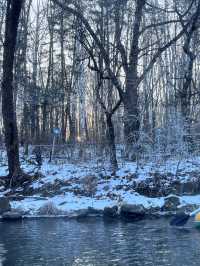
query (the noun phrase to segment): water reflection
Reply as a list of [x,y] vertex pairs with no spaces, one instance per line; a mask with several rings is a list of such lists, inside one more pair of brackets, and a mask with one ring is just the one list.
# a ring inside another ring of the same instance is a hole
[[126,265],[143,266],[165,266],[174,265],[178,266],[199,265],[200,255],[200,232],[196,230],[191,226],[182,230],[170,227],[167,220],[163,219],[152,221],[145,221],[134,223],[123,223],[119,222],[111,223],[106,223],[100,220],[91,220],[81,223],[75,221],[59,220],[48,220],[39,220],[25,221],[21,223],[0,223],[0,241],[4,246],[0,245],[0,258],[6,257],[0,265],[7,266],[25,266],[29,265],[36,266],[50,265],[59,266],[63,265],[68,266],[121,266]]
[[6,253],[6,251],[2,243],[0,243],[0,266],[3,266],[3,262],[5,261],[5,257],[4,257]]

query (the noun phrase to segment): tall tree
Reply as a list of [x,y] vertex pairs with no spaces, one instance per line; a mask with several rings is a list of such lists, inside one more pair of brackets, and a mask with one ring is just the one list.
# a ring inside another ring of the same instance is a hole
[[5,27],[4,52],[3,55],[3,68],[2,91],[2,107],[3,119],[5,134],[5,141],[7,152],[8,161],[9,177],[14,180],[17,179],[21,179],[22,175],[23,175],[20,167],[19,154],[18,132],[17,127],[16,117],[16,113],[14,101],[13,74],[13,69],[16,44],[18,26],[19,22],[20,13],[22,8],[23,0],[7,0],[7,5]]
[[[147,29],[160,27],[171,23],[175,23],[179,22],[179,19],[163,21],[156,23],[152,23],[141,30],[141,25],[144,15],[145,7],[147,3],[146,0],[134,0],[134,11],[131,16],[132,20],[131,33],[129,33],[129,50],[122,41],[122,28],[123,19],[119,20],[120,16],[119,12],[116,12],[116,30],[117,48],[120,55],[125,76],[125,84],[124,89],[119,79],[115,74],[110,67],[111,64],[109,55],[104,45],[98,35],[98,33],[93,30],[93,24],[89,22],[89,20],[74,4],[74,8],[58,0],[53,0],[58,6],[67,12],[72,14],[81,20],[86,30],[92,38],[102,57],[110,80],[112,81],[114,87],[117,89],[124,106],[125,119],[124,124],[124,129],[125,141],[127,149],[127,155],[129,155],[129,151],[133,148],[133,144],[138,141],[139,135],[140,122],[139,119],[139,88],[144,79],[149,73],[163,54],[184,35],[184,30],[180,30],[179,32],[168,39],[165,43],[160,46],[156,46],[157,42],[150,48],[155,51],[150,61],[143,71],[139,71],[139,61],[142,57],[144,53],[148,53],[149,47],[142,48],[140,45],[140,39],[146,31]],[[121,7],[125,5],[128,1],[124,0],[116,0],[115,4],[118,11],[122,9]],[[187,28],[189,23],[185,24]]]
[[194,14],[191,20],[190,27],[186,27],[181,14],[177,9],[178,14],[186,37],[185,40],[183,47],[184,53],[185,53],[187,57],[186,64],[186,69],[184,75],[184,79],[182,87],[182,90],[180,91],[181,109],[182,114],[185,121],[186,120],[187,121],[189,114],[190,105],[191,97],[191,87],[193,79],[193,69],[195,60],[197,55],[195,54],[194,47],[194,37],[197,38],[198,34],[199,25],[200,11],[200,1],[198,1],[198,5],[197,6]]

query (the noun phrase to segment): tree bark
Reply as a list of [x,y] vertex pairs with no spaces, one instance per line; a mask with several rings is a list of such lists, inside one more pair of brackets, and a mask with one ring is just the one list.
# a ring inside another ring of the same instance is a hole
[[187,121],[189,116],[190,108],[191,92],[191,88],[193,76],[193,70],[194,62],[196,58],[197,55],[195,53],[192,48],[192,41],[194,41],[194,36],[197,31],[199,28],[200,8],[200,2],[199,0],[197,8],[192,20],[191,25],[188,30],[187,28],[184,24],[181,17],[180,18],[181,23],[186,36],[185,42],[183,47],[184,53],[185,53],[187,57],[187,61],[186,62],[187,66],[185,72],[184,80],[182,90],[180,94],[181,104],[181,110],[184,120]]
[[[139,137],[140,120],[139,119],[139,110],[138,97],[139,99],[138,90],[139,83],[138,74],[138,63],[140,50],[139,47],[140,29],[142,20],[143,12],[145,4],[145,0],[137,0],[136,2],[135,19],[133,25],[133,30],[132,28],[133,36],[131,42],[131,48],[129,58],[129,62],[123,66],[126,74],[126,81],[125,94],[123,99],[125,119],[124,128],[125,141],[127,154],[129,153],[130,149],[133,149],[133,144],[137,142]],[[120,49],[121,57],[124,57],[122,52]]]
[[5,28],[5,39],[4,43],[3,64],[2,92],[2,109],[3,119],[5,134],[5,141],[7,153],[8,160],[9,178],[19,177],[21,173],[19,157],[19,151],[18,132],[17,127],[15,107],[14,100],[13,77],[13,73],[14,59],[16,45],[17,33],[19,21],[20,14],[23,2],[23,0],[7,0],[7,6]]
[[134,76],[131,71],[130,73],[127,73],[126,82],[126,91],[123,99],[124,107],[124,134],[126,147],[127,155],[131,149],[133,149],[132,145],[138,141],[139,135],[140,122],[139,118],[139,114],[138,97],[139,99],[138,90],[137,77],[134,77]]
[[114,172],[118,169],[118,165],[116,156],[116,152],[115,137],[114,126],[112,120],[112,114],[106,113],[106,117],[108,133],[108,141],[110,152],[110,161],[113,172]]

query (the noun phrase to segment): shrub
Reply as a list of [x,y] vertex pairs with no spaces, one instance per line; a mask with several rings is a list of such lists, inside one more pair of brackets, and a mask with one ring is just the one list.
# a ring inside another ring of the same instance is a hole
[[82,179],[83,190],[84,190],[86,196],[91,197],[93,197],[95,194],[97,190],[97,185],[98,185],[97,181],[97,177],[95,176],[94,176],[90,175],[92,176],[87,176]]
[[39,208],[38,213],[40,215],[62,215],[63,213],[63,211],[57,208],[54,203],[49,201],[50,202],[45,203],[42,207]]

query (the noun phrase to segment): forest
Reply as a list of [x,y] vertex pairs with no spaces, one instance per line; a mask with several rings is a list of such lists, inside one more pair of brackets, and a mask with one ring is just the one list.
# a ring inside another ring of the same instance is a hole
[[104,157],[104,148],[114,172],[118,167],[117,154],[119,149],[125,159],[135,161],[141,156],[153,156],[157,153],[168,155],[196,152],[200,133],[199,116],[199,27],[200,5],[199,1],[193,0],[188,1],[174,0],[152,1],[138,0],[102,0],[64,1],[60,0],[44,1],[35,0],[19,1],[2,1],[0,11],[1,50],[2,104],[1,135],[2,145],[5,141],[7,147],[10,176],[20,177],[19,146],[40,145],[51,145],[53,137],[53,128],[59,128],[60,134],[56,143],[76,146],[80,144],[97,146]]
[[178,266],[199,265],[199,234],[197,230],[200,226],[200,41],[200,0],[0,0],[0,265],[16,266],[37,265],[89,265]]

